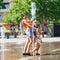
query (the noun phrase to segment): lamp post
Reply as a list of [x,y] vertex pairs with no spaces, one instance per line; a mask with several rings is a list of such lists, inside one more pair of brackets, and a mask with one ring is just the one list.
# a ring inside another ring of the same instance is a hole
[[32,20],[36,19],[36,15],[35,17],[36,13],[36,6],[35,2],[32,2],[31,5],[31,16],[32,16],[31,20]]

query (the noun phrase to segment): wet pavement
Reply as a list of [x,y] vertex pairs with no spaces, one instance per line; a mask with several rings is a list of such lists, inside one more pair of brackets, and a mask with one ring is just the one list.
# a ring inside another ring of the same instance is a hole
[[[4,44],[5,51],[4,52],[4,60],[60,60],[60,42],[43,42],[40,50],[39,49],[39,53],[42,55],[36,56],[24,56],[22,55],[24,44],[25,43],[21,44],[19,44],[12,42],[13,43],[9,43],[8,42]],[[1,58],[2,51],[0,51],[0,58]],[[3,59],[3,56],[2,57]],[[0,60],[1,60],[2,59],[0,59]]]

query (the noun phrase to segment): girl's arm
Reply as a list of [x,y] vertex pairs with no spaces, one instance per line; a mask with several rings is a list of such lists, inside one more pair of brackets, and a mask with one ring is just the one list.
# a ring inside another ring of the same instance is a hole
[[32,28],[32,27],[27,21],[23,21],[25,25],[26,24],[28,27]]

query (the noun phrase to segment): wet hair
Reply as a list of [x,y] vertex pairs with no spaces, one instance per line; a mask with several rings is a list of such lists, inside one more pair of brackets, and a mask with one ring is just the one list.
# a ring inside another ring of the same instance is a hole
[[22,18],[23,20],[23,16],[27,16],[27,13],[23,13],[22,16],[21,20]]
[[22,16],[22,17],[26,15],[27,17],[27,13],[23,13]]

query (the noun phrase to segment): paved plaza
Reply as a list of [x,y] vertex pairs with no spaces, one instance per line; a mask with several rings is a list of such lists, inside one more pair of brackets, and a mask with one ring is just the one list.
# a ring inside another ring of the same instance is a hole
[[[24,45],[27,40],[26,36],[22,36],[22,37],[11,39],[13,38],[7,39],[3,39],[3,40],[2,42],[0,38],[0,40],[1,44],[0,42],[0,60],[2,60],[4,57],[4,60],[60,60],[60,38],[59,37],[57,38],[58,37],[54,38],[55,37],[51,38],[42,38],[42,45],[40,50],[39,51],[40,55],[38,56],[23,56],[22,54]],[[4,53],[4,56],[1,54]],[[2,55],[2,59],[1,57]],[[1,50],[2,49],[4,50]]]

